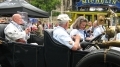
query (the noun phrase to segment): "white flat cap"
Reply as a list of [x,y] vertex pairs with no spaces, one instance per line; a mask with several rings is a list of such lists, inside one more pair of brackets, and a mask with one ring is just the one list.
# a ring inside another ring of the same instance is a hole
[[62,20],[67,20],[72,21],[67,14],[60,14],[57,18],[57,20],[64,21]]

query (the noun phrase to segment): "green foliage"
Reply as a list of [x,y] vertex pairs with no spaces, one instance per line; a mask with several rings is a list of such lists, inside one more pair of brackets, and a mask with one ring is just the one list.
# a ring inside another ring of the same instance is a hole
[[50,12],[51,10],[55,10],[57,6],[60,6],[60,2],[61,4],[60,0],[31,0],[30,3],[35,6],[43,10]]
[[53,16],[58,16],[60,13],[61,12],[53,12]]

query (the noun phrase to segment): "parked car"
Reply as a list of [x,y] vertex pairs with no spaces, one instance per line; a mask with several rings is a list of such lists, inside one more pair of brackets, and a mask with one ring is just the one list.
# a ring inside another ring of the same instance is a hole
[[[63,45],[54,39],[53,39],[52,35],[52,31],[53,30],[49,29],[44,30],[44,44],[34,45],[29,44],[29,43],[34,41],[36,39],[32,38],[37,35],[33,34],[31,34],[31,36],[28,42],[28,44],[25,44],[14,42],[10,42],[6,40],[5,39],[5,35],[3,31],[7,24],[0,24],[0,57],[0,63],[1,67],[119,67],[120,63],[120,51],[119,51],[112,49],[104,49],[106,48],[96,50],[96,51],[91,52],[83,51],[73,51],[71,50],[67,47]],[[93,40],[93,41],[99,38],[100,36],[99,37]]]

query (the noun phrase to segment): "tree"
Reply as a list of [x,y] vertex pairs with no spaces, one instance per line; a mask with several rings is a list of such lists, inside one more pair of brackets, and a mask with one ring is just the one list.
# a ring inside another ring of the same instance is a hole
[[35,6],[43,10],[50,12],[51,10],[55,10],[59,5],[60,7],[60,0],[31,0],[30,3]]

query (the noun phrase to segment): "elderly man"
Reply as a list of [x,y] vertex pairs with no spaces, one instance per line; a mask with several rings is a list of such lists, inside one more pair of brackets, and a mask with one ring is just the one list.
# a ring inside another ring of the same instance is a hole
[[67,29],[69,25],[69,21],[71,20],[67,14],[60,14],[57,18],[59,24],[60,25],[56,27],[53,32],[53,38],[55,39],[64,45],[73,50],[79,50],[81,47],[79,43],[80,39],[80,36],[79,35],[75,35],[73,38],[75,39],[75,43],[69,34],[67,33],[66,29]]
[[26,28],[25,30],[22,29],[20,25],[24,23],[22,18],[20,14],[14,14],[12,17],[12,21],[8,24],[4,30],[5,36],[6,39],[10,41],[15,42],[27,43],[27,39],[30,38],[30,34],[31,30],[30,28]]

